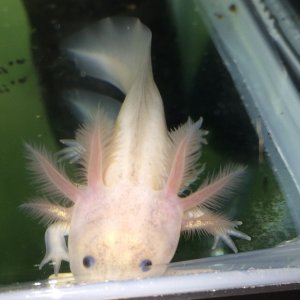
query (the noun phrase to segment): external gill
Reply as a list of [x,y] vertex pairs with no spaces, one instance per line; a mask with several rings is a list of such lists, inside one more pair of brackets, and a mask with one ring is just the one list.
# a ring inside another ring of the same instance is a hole
[[[214,246],[222,239],[235,253],[237,250],[230,236],[235,236],[249,240],[250,237],[236,230],[235,227],[241,224],[241,222],[231,221],[222,216],[212,212],[207,208],[214,208],[217,202],[231,195],[233,190],[239,183],[245,172],[245,167],[241,166],[228,166],[220,171],[218,175],[211,179],[206,179],[198,189],[186,197],[178,198],[183,212],[183,219],[181,225],[181,231],[186,232],[202,231],[213,235],[215,239]],[[193,178],[195,179],[195,166],[200,158],[201,152],[202,144],[206,142],[205,136],[206,132],[201,130],[202,119],[194,123],[190,119],[183,125],[171,132],[171,138],[173,145],[172,164],[166,185],[165,190],[167,197],[175,194],[180,195],[183,187]]]

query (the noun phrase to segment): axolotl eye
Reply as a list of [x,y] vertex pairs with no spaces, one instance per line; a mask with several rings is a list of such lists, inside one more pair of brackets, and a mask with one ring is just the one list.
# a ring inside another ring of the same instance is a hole
[[92,256],[88,256],[90,255],[84,257],[82,263],[83,261],[83,265],[87,268],[89,268],[95,265],[95,261],[96,262],[94,257]]
[[146,272],[150,270],[152,265],[152,264],[151,260],[147,259],[145,259],[141,261],[139,265],[140,269],[144,272]]

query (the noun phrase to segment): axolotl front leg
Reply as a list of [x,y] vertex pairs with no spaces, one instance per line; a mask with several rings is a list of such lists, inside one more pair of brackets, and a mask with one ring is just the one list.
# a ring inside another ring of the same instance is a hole
[[[68,249],[66,243],[65,237],[69,235],[72,211],[72,207],[65,207],[42,198],[40,198],[24,204],[20,207],[35,217],[41,218],[42,222],[48,225],[45,235],[46,252],[44,257],[39,266],[40,270],[47,262],[52,262],[54,268],[54,272],[56,275],[59,271],[62,259],[69,262]],[[48,165],[49,161],[29,145],[26,145],[27,149],[40,165],[41,169],[46,169],[48,166],[47,173],[50,176],[57,175],[61,181],[64,181],[63,176],[58,174],[56,169]],[[74,187],[69,184],[69,190],[65,184],[64,187],[64,192],[69,191]],[[50,189],[48,185],[46,189]]]
[[39,266],[39,270],[40,269],[49,262],[52,262],[54,268],[54,272],[56,275],[59,271],[62,259],[69,262],[69,258],[68,251],[65,239],[65,237],[69,235],[70,228],[70,224],[67,222],[56,222],[48,227],[45,233],[45,237],[46,253],[42,261]]
[[189,233],[196,231],[200,231],[208,233],[214,237],[214,243],[211,249],[215,249],[220,240],[222,241],[236,253],[238,252],[236,247],[234,243],[231,238],[231,236],[247,240],[252,240],[249,236],[237,230],[236,227],[242,224],[242,222],[229,220],[229,219],[222,215],[213,213],[207,209],[203,207],[197,207],[186,212],[183,217],[182,226],[181,231]]

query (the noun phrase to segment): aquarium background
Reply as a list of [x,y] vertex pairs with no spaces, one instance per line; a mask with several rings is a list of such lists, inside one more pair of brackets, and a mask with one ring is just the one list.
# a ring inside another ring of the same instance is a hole
[[[0,50],[0,223],[1,238],[0,284],[46,279],[52,272],[52,265],[47,265],[40,271],[37,266],[43,258],[45,250],[44,241],[45,227],[36,220],[31,218],[19,209],[20,205],[31,198],[39,195],[26,166],[24,142],[44,146],[53,152],[62,148],[59,139],[72,138],[80,122],[65,96],[65,92],[77,88],[83,88],[110,95],[122,101],[123,95],[108,84],[82,76],[66,58],[60,48],[63,39],[84,26],[108,16],[122,15],[139,17],[152,31],[152,60],[154,77],[163,98],[168,126],[172,128],[184,122],[189,115],[195,120],[201,116],[205,119],[202,127],[209,131],[208,144],[204,149],[201,161],[206,166],[205,173],[194,185],[195,189],[206,176],[214,174],[222,167],[232,163],[247,165],[247,174],[231,199],[221,202],[219,209],[234,219],[244,221],[239,229],[252,237],[252,241],[234,240],[240,252],[272,247],[281,242],[295,237],[296,233],[283,196],[265,155],[260,160],[256,129],[252,126],[230,76],[202,24],[199,12],[194,9],[193,0],[143,0],[135,1],[93,0],[45,1],[33,0],[0,0],[0,35],[2,43]],[[211,252],[212,238],[196,234],[189,239],[182,237],[173,261],[187,260],[230,252],[226,245]],[[64,262],[61,271],[68,271],[68,264]],[[72,167],[67,165],[69,171],[72,178]]]

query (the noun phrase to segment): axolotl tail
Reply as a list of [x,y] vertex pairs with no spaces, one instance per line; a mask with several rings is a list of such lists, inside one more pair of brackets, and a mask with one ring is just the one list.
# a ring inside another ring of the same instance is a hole
[[120,89],[125,95],[125,99],[115,125],[110,150],[110,157],[106,165],[105,184],[111,186],[123,178],[130,178],[132,182],[138,183],[142,182],[156,189],[161,189],[166,179],[167,169],[169,164],[167,156],[169,141],[164,115],[164,111],[161,97],[153,79],[150,53],[151,47],[151,31],[136,18],[115,18],[102,20],[72,37],[63,45],[80,70],[88,75],[108,82]]

